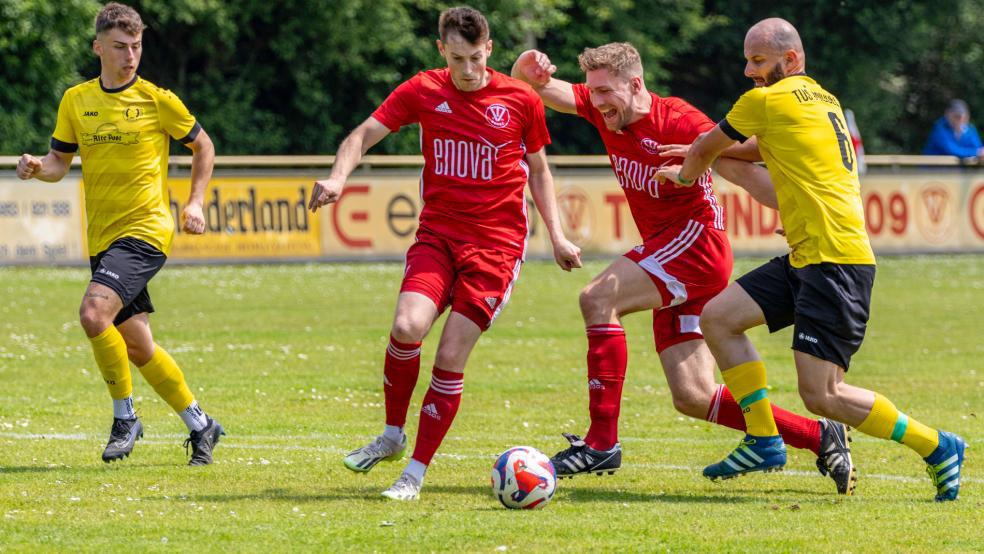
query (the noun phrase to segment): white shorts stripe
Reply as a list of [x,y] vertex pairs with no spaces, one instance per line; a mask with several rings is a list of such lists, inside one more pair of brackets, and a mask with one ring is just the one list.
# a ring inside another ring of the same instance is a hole
[[662,265],[677,257],[691,246],[699,238],[705,226],[691,219],[682,232],[661,249],[640,261],[638,265],[649,273],[663,281],[673,298],[667,307],[679,305],[686,301],[688,297],[686,286],[675,277],[666,272]]
[[491,319],[489,326],[493,323],[499,315],[501,311],[508,302],[511,296],[511,293],[515,284],[518,280],[523,260],[518,258],[513,269],[513,274],[512,279],[506,289],[501,302],[494,312]]
[[682,233],[675,238],[665,247],[651,256],[657,263],[664,264],[678,256],[693,244],[703,231],[704,226],[696,221],[691,220]]

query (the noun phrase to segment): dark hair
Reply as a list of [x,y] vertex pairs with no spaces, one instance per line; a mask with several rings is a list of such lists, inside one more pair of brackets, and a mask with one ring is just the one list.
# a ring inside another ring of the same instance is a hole
[[439,20],[439,35],[442,41],[446,41],[449,34],[455,33],[472,45],[489,39],[489,30],[488,23],[484,15],[474,8],[465,6],[449,8],[441,13]]
[[105,5],[96,17],[95,24],[97,35],[103,32],[118,28],[128,34],[134,36],[140,34],[146,27],[143,23],[141,17],[133,8],[114,2]]

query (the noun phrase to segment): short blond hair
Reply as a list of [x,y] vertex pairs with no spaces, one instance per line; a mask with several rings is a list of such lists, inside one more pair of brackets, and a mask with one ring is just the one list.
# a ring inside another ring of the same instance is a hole
[[606,69],[613,73],[625,78],[642,77],[643,69],[640,55],[636,48],[627,42],[605,44],[596,48],[587,48],[579,55],[578,59],[581,70],[586,73],[593,70]]

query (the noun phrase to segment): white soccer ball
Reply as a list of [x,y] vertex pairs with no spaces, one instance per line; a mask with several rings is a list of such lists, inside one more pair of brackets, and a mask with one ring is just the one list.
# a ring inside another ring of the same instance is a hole
[[556,472],[551,460],[541,452],[534,448],[525,446],[517,446],[509,449],[499,456],[492,468],[492,492],[505,507],[512,509],[538,509],[544,507],[551,499],[556,489]]

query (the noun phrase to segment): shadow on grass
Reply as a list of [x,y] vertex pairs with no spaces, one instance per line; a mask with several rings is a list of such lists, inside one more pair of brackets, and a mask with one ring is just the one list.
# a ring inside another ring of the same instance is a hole
[[[807,502],[818,500],[816,491],[793,489],[771,489],[761,491],[776,495],[774,499],[765,499],[754,491],[741,490],[735,491],[724,490],[711,494],[670,494],[655,492],[564,488],[558,491],[555,498],[565,502],[590,503],[594,502],[615,503],[725,504]],[[286,488],[268,488],[260,491],[239,493],[190,495],[177,497],[147,496],[142,500],[155,501],[233,502],[250,501],[315,502],[350,501],[389,502],[379,494],[383,490],[376,487],[356,486],[328,489],[318,493]],[[422,492],[422,497],[441,494],[456,495],[472,498],[490,495],[489,488],[481,485],[437,485],[426,485]]]
[[585,489],[566,489],[557,492],[557,498],[567,501],[583,503],[589,502],[628,503],[646,502],[657,503],[671,503],[680,504],[684,503],[703,504],[724,504],[756,502],[761,500],[733,495],[678,494],[650,493],[646,492]]
[[[294,502],[308,502],[344,500],[357,500],[373,502],[388,502],[387,498],[381,497],[382,488],[361,486],[359,487],[347,487],[327,490],[319,493],[311,493],[285,488],[269,488],[258,492],[235,494],[189,495],[179,499],[183,501],[189,500],[199,502],[230,502],[256,500]],[[424,487],[422,495],[441,494],[452,494],[473,497],[477,495],[489,495],[488,488],[483,486],[448,486],[437,485]],[[144,497],[144,500],[168,500],[161,496]]]
[[34,466],[0,466],[0,474],[8,474],[51,473],[59,472],[74,473],[86,473],[116,471],[125,471],[131,469],[160,468],[163,467],[181,467],[171,463],[135,463],[128,462],[124,463],[99,464],[70,466],[63,465],[51,466],[44,465]]
[[175,497],[167,498],[160,496],[154,496],[144,497],[144,500],[156,500],[160,501],[173,500],[204,502],[232,502],[256,500],[261,501],[306,502],[327,502],[339,500],[359,500],[377,502],[388,500],[380,495],[381,490],[373,488],[362,487],[349,490],[330,490],[319,493],[308,493],[290,489],[279,488],[267,489],[257,492],[237,494],[189,495],[179,498]]

